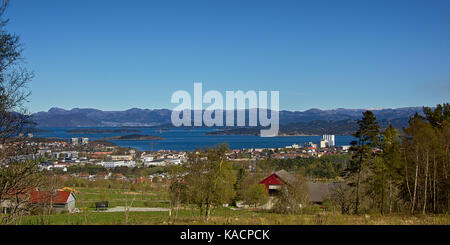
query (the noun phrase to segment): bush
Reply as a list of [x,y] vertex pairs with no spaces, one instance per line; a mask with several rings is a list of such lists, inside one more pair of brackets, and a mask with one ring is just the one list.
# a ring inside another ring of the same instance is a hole
[[291,214],[295,214],[300,212],[309,202],[309,193],[306,186],[306,181],[300,176],[296,176],[292,182],[288,185],[284,185],[278,194],[276,202],[273,211],[277,213]]
[[245,193],[243,197],[244,200],[246,204],[253,205],[256,207],[258,205],[263,205],[267,203],[268,199],[268,193],[264,184],[254,184],[249,187],[244,193]]

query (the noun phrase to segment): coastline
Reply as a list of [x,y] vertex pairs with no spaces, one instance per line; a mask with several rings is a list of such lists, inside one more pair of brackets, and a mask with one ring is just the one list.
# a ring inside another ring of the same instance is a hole
[[99,140],[107,141],[112,140],[121,140],[136,141],[155,140],[163,140],[163,138],[158,136],[146,135],[120,135],[118,136],[108,137],[100,139]]

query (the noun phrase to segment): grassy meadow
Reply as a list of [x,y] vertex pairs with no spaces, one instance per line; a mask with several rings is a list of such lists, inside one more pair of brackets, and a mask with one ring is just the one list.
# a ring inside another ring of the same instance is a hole
[[128,218],[125,212],[101,212],[95,211],[95,202],[102,200],[108,200],[111,207],[125,206],[127,202],[129,206],[133,199],[132,207],[154,207],[169,208],[168,192],[161,186],[147,191],[136,191],[108,188],[76,188],[78,191],[76,205],[80,213],[71,214],[67,213],[48,215],[35,215],[21,217],[20,224],[26,225],[39,225],[43,224],[54,225],[122,225],[126,224],[135,225],[181,225],[185,224],[194,225],[212,224],[217,225],[427,225],[431,224],[450,225],[450,215],[446,214],[440,215],[384,215],[376,214],[354,215],[342,215],[337,212],[326,211],[316,206],[306,208],[303,214],[293,215],[281,214],[255,209],[217,208],[213,209],[210,218],[199,217],[199,210],[193,206],[181,208],[177,211],[173,209],[171,217],[168,212],[128,212]]

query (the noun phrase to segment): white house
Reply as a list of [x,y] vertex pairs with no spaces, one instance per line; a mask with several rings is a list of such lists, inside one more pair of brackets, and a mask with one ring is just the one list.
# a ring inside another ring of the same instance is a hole
[[169,162],[165,159],[156,159],[158,160],[154,160],[149,162],[144,162],[144,166],[148,167],[151,166],[166,166],[168,163]]
[[135,161],[118,161],[114,162],[104,162],[103,165],[105,168],[109,168],[112,169],[112,168],[125,166],[126,167],[135,167],[136,164]]

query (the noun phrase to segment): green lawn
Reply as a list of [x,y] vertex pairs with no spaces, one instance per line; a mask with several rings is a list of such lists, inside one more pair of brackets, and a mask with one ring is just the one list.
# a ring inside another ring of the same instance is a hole
[[[267,211],[251,210],[233,210],[229,208],[216,208],[212,210],[210,217],[207,221],[204,217],[199,217],[199,210],[191,207],[179,210],[177,216],[173,210],[171,218],[168,212],[130,212],[127,224],[152,225],[179,224],[199,225],[203,224],[232,225],[305,225],[327,224],[340,225],[350,224],[369,225],[437,224],[450,225],[450,214],[417,216],[403,215],[391,215],[387,216],[377,215],[342,215],[329,212],[325,213],[317,208],[308,208],[307,213],[296,215],[290,215],[278,214]],[[147,191],[132,191],[120,189],[98,188],[77,188],[78,191],[76,205],[82,213],[70,214],[58,214],[47,216],[36,215],[22,217],[21,224],[28,225],[50,224],[55,225],[120,225],[125,224],[125,212],[108,213],[95,212],[94,203],[105,199],[110,202],[110,207],[119,206],[125,206],[125,199],[128,198],[129,202],[134,198],[133,207],[169,207],[168,194],[163,185]]]
[[110,207],[121,206],[125,206],[126,199],[128,199],[128,206],[134,198],[133,207],[169,207],[168,193],[164,190],[166,189],[162,187],[158,190],[153,189],[146,191],[133,191],[120,189],[98,188],[76,188],[79,192],[76,196],[76,205],[80,210],[87,207],[91,210],[95,209],[95,202],[107,200]]

